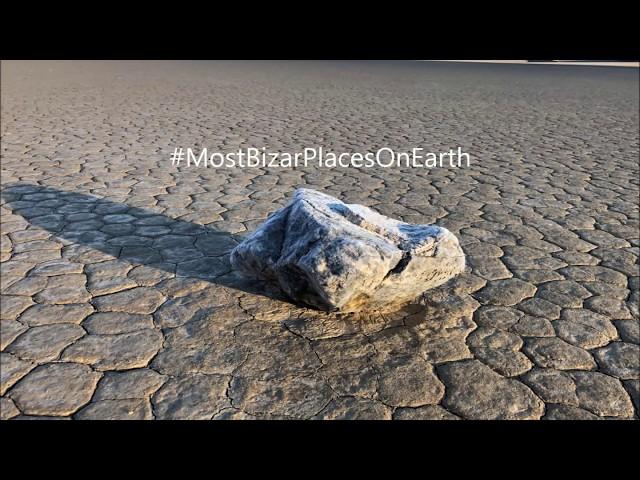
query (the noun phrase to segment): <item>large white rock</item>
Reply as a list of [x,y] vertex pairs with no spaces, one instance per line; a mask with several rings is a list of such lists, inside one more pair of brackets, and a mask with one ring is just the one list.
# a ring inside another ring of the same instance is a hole
[[346,204],[331,196],[307,189],[297,189],[290,203],[270,216],[263,224],[232,251],[231,260],[233,267],[245,275],[279,283],[281,287],[293,300],[321,310],[352,312],[367,310],[393,310],[413,300],[425,291],[440,285],[464,270],[466,260],[456,237],[446,229],[432,225],[414,225],[388,218],[362,205]]

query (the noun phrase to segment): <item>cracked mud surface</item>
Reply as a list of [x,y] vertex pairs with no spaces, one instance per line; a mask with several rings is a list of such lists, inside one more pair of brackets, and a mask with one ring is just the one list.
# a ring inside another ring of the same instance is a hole
[[[54,418],[207,419],[557,419],[638,418],[640,373],[638,159],[638,71],[634,69],[394,62],[339,63],[123,62],[2,62],[2,138],[0,411],[2,419]],[[467,272],[395,314],[346,316],[320,313],[283,302],[278,290],[239,278],[229,268],[228,253],[239,241],[285,203],[296,187],[310,187],[411,223],[436,223],[458,235],[468,260]],[[461,146],[473,155],[470,169],[213,169],[172,167],[168,157],[176,146],[228,150],[252,146],[292,152],[313,144],[344,152],[422,146],[427,151]]]

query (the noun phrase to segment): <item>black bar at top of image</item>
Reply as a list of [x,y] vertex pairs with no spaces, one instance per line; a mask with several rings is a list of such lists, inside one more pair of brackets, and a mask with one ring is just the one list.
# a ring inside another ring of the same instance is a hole
[[333,8],[326,4],[306,7],[246,4],[240,11],[232,12],[218,2],[208,11],[203,3],[188,8],[183,2],[168,8],[157,5],[136,6],[131,2],[124,6],[110,2],[98,10],[89,12],[86,8],[63,5],[16,7],[29,11],[11,13],[4,6],[6,24],[0,32],[1,58],[6,59],[406,59],[529,59],[542,60],[561,59],[627,61],[638,61],[640,57],[636,35],[636,17],[625,7],[612,4],[575,8],[558,5],[547,6],[542,4],[489,6],[460,4],[444,6],[428,2],[420,5],[400,4],[350,6],[345,3]]

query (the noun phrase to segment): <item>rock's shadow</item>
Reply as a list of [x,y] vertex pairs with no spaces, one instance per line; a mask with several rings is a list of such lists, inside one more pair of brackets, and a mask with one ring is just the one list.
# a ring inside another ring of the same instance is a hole
[[4,185],[1,194],[4,207],[24,218],[31,225],[46,230],[66,244],[83,245],[110,255],[120,260],[137,266],[142,265],[167,271],[179,277],[197,278],[227,287],[285,302],[293,303],[276,285],[245,278],[232,271],[229,259],[231,250],[242,240],[242,236],[218,230],[212,227],[172,218],[145,208],[135,207],[87,194],[65,191],[53,187],[21,183]]

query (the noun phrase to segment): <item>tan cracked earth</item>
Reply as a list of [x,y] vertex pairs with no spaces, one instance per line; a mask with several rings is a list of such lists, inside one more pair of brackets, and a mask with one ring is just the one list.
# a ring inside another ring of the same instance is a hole
[[[638,69],[403,62],[2,62],[1,418],[125,419],[557,419],[638,418],[639,361]],[[238,278],[229,267],[228,252],[303,185],[412,223],[436,223],[456,233],[468,258],[468,272],[395,314],[347,316],[319,313],[284,302],[276,289]],[[213,169],[172,167],[168,157],[176,146],[228,150],[251,146],[286,152],[319,145],[338,151],[367,151],[385,146],[402,150],[418,146],[435,151],[460,146],[472,154],[472,167],[461,169]]]

